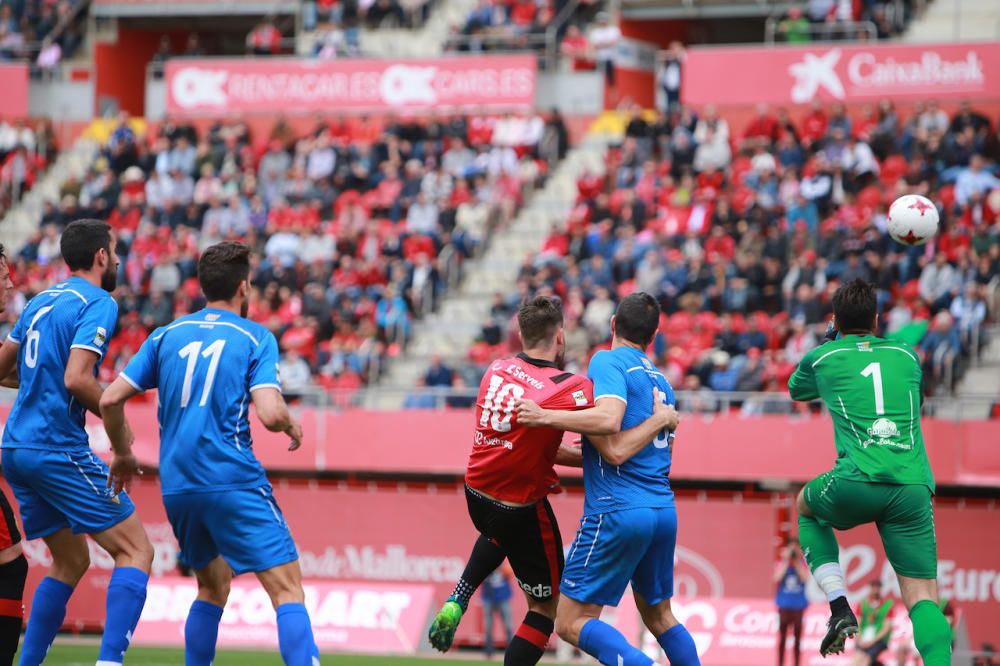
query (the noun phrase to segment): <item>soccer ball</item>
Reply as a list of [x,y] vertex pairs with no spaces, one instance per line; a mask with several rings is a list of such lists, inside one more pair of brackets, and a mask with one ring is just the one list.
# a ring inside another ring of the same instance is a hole
[[888,231],[892,238],[902,244],[909,246],[923,245],[937,233],[939,221],[939,214],[935,205],[928,199],[919,195],[910,194],[902,196],[895,200],[889,208],[888,217]]

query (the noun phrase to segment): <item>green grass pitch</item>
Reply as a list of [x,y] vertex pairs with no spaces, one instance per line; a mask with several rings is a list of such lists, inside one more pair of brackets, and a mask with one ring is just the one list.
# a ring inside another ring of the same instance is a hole
[[[323,655],[322,663],[327,666],[483,666],[484,659],[463,660],[459,658],[428,658],[346,655]],[[72,666],[92,666],[97,659],[98,647],[96,643],[57,643],[51,649],[45,661],[45,665]],[[176,666],[184,664],[183,649],[133,647],[128,650],[125,661],[128,666]],[[276,650],[268,652],[219,650],[213,666],[271,666],[282,664],[281,659]],[[460,653],[464,656],[471,656],[475,653]]]

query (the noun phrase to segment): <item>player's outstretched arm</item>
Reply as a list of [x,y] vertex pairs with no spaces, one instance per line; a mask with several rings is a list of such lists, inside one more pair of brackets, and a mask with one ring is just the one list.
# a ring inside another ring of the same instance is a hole
[[100,360],[100,356],[92,351],[80,348],[71,348],[69,357],[64,375],[64,385],[74,398],[88,410],[100,417],[100,401],[102,393],[101,387],[94,374],[94,367]]
[[658,389],[653,389],[653,414],[642,423],[634,427],[611,436],[592,436],[588,438],[600,455],[609,465],[618,466],[624,463],[643,449],[664,430],[674,431],[681,420],[676,408],[663,402]]
[[600,398],[592,408],[576,411],[543,409],[535,402],[528,399],[520,399],[515,402],[515,410],[519,424],[531,427],[546,427],[588,435],[612,435],[619,432],[626,405],[625,401],[614,398]]
[[303,433],[300,425],[291,414],[280,391],[276,388],[270,387],[263,387],[252,391],[251,395],[257,415],[263,425],[271,432],[282,432],[288,434],[291,439],[289,450],[293,451],[299,448],[303,437]]

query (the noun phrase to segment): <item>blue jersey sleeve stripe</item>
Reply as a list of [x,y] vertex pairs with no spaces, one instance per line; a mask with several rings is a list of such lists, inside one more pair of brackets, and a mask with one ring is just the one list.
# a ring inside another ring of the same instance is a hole
[[77,348],[79,349],[83,349],[97,353],[99,357],[103,358],[104,352],[99,349],[99,348],[89,345],[79,343],[71,345],[71,349]]
[[19,345],[20,341],[11,334],[7,335],[7,340],[14,343]]
[[119,373],[119,377],[123,379],[135,389],[138,391],[142,392],[146,391],[140,385],[131,378],[124,372]]
[[627,400],[620,395],[608,393],[609,394],[604,394],[595,396],[594,401],[595,403],[601,399],[606,398],[613,398],[619,400],[627,405]]
[[267,388],[272,388],[276,389],[280,392],[282,389],[279,384],[271,383],[261,383],[251,386],[249,389],[250,392],[260,389]]

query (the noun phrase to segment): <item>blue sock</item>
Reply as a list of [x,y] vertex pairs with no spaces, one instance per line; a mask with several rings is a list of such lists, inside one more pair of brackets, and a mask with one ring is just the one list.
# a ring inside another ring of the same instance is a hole
[[145,602],[148,576],[144,571],[133,567],[116,567],[113,572],[107,590],[105,627],[98,658],[98,662],[117,664],[122,663]]
[[46,576],[37,587],[33,597],[31,612],[22,646],[19,664],[23,666],[36,666],[42,663],[65,617],[67,603],[73,591],[73,587],[63,582]]
[[579,647],[606,666],[651,666],[654,662],[638,649],[629,644],[623,635],[611,626],[595,618],[588,621],[580,631],[579,642]]
[[319,666],[319,653],[314,641],[309,615],[303,603],[285,603],[277,607],[277,618],[279,645],[280,652],[286,665],[291,666]]
[[671,666],[700,666],[700,661],[695,644],[692,637],[683,625],[678,624],[659,636],[657,640],[665,653]]
[[185,625],[185,666],[210,666],[214,660],[218,634],[218,628],[223,612],[223,608],[209,602],[195,599],[191,607]]

